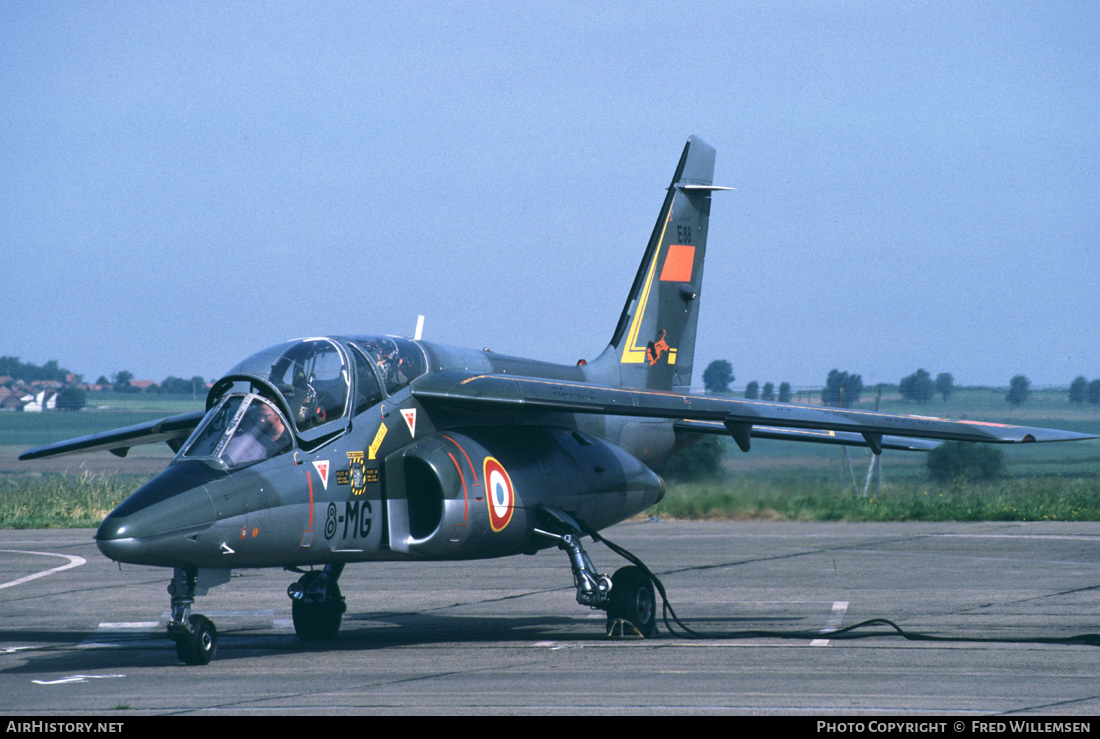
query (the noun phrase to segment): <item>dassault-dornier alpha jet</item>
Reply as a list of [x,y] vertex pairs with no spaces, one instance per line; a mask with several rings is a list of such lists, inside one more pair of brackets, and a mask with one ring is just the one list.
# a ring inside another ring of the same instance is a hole
[[123,457],[132,446],[165,441],[177,454],[165,470],[132,494],[102,522],[95,536],[99,549],[114,561],[172,568],[169,635],[184,663],[205,664],[215,656],[218,634],[211,620],[191,611],[195,596],[229,580],[231,569],[277,567],[301,574],[288,588],[296,633],[308,641],[335,637],[346,607],[338,582],[346,564],[390,560],[481,560],[557,547],[569,554],[579,604],[607,611],[608,626],[650,637],[656,628],[655,592],[648,570],[631,564],[608,576],[596,568],[581,539],[650,508],[662,498],[665,483],[649,468],[709,433],[729,434],[745,452],[756,437],[864,446],[879,454],[882,449],[926,450],[945,440],[1010,443],[1096,438],[1063,431],[765,402],[690,394],[712,192],[715,152],[713,148],[692,136],[683,151],[608,348],[590,362],[567,366],[390,336],[330,336],[297,339],[259,352],[234,366],[209,392],[205,410],[39,447],[20,456],[28,460],[105,449]]

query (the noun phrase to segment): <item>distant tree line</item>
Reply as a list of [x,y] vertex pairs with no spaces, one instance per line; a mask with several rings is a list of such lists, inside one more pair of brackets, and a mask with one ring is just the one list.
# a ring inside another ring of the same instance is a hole
[[1030,392],[1030,382],[1026,376],[1022,375],[1017,375],[1011,378],[1009,390],[1006,396],[1006,401],[1016,406],[1020,405],[1028,399]]
[[724,393],[729,391],[729,385],[734,381],[735,377],[730,362],[726,360],[714,360],[708,365],[704,371],[703,376],[704,385],[707,392],[714,393]]
[[[64,383],[72,373],[68,369],[60,367],[57,360],[50,360],[41,366],[31,363],[21,362],[18,357],[8,356],[0,356],[0,376],[9,376],[12,380],[27,383],[46,381],[55,381]],[[76,382],[80,382],[82,378],[76,375]]]
[[[730,386],[735,379],[732,366],[728,360],[714,360],[708,365],[703,374],[704,386],[707,392],[719,394],[730,392]],[[790,384],[786,382],[780,383],[777,398],[775,386],[772,382],[766,382],[761,390],[760,383],[754,380],[747,384],[744,394],[745,399],[754,400],[758,399],[768,401],[790,402],[791,390]]]
[[[170,376],[160,383],[149,386],[144,392],[154,394],[167,394],[206,395],[206,384],[203,377],[195,375],[189,380],[174,376]],[[117,373],[114,377],[114,381],[110,382],[101,376],[99,384],[111,387],[114,391],[122,393],[134,393],[143,392],[142,388],[133,384],[133,374],[125,370]]]
[[189,380],[173,376],[169,376],[157,386],[149,388],[148,392],[171,394],[200,394],[205,396],[206,390],[206,384],[204,378],[200,376],[194,376]]
[[1086,401],[1092,404],[1100,404],[1100,379],[1095,379],[1090,382],[1083,376],[1078,376],[1071,384],[1069,390],[1069,401],[1073,403],[1083,403]]
[[[902,379],[899,385],[899,392],[904,399],[922,403],[931,400],[934,394],[940,394],[945,402],[955,390],[954,377],[949,373],[939,373],[933,381],[929,372],[919,368],[916,372]],[[1030,397],[1030,382],[1025,375],[1017,375],[1011,378],[1008,391],[1005,397],[1007,402],[1019,406]],[[1100,403],[1100,383],[1098,383],[1097,394]],[[1078,378],[1074,383],[1084,382],[1084,378]],[[1071,400],[1073,399],[1074,386],[1071,386]]]
[[104,386],[108,384],[112,385],[114,390],[121,393],[136,393],[141,391],[141,388],[132,384],[133,374],[128,371],[124,370],[115,374],[115,378],[113,383],[105,383]]
[[828,374],[825,387],[821,396],[823,405],[838,407],[851,407],[859,403],[864,386],[860,375],[832,369]]
[[922,403],[931,400],[934,394],[939,393],[945,402],[954,391],[954,377],[949,373],[939,373],[934,381],[929,373],[922,368],[902,379],[899,384],[899,391],[903,399]]
[[[901,379],[897,387],[902,398],[908,401],[922,403],[930,401],[937,394],[946,402],[956,389],[953,375],[944,371],[934,377],[926,370],[922,368]],[[859,403],[865,387],[859,374],[833,369],[828,374],[821,395],[823,405],[851,407]],[[726,360],[714,360],[704,371],[703,378],[707,393],[730,393],[730,384],[735,380],[730,363]],[[766,382],[762,387],[755,379],[746,385],[744,395],[745,399],[786,402],[791,402],[791,385],[786,382],[780,383],[777,394],[774,383]],[[1083,376],[1077,376],[1069,386],[1069,402],[1100,404],[1100,379],[1089,380]],[[1005,400],[1018,407],[1030,398],[1030,381],[1024,374],[1011,377]],[[880,389],[892,386],[879,384]]]
[[745,399],[759,399],[765,401],[776,401],[784,403],[790,402],[791,396],[791,387],[789,383],[785,382],[780,383],[777,393],[774,383],[768,382],[764,384],[762,389],[756,381],[752,381],[746,386],[745,393]]

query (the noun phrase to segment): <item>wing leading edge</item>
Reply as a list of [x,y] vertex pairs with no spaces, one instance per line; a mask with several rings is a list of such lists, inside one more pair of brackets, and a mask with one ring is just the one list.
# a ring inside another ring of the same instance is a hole
[[[824,408],[588,384],[531,377],[446,371],[423,378],[412,390],[418,400],[467,407],[518,409],[665,418],[690,422],[720,422],[742,450],[748,451],[751,436],[765,437],[767,427],[779,427],[772,438],[795,439],[793,429],[858,434],[876,454],[883,448],[912,448],[911,439],[951,440],[992,443],[1057,442],[1100,438],[1094,435],[1051,429],[908,415],[898,415],[848,409]],[[698,426],[690,430],[713,434],[707,427]],[[834,436],[825,443],[846,443]],[[901,440],[882,437],[912,437]]]
[[205,411],[195,411],[152,421],[41,446],[28,450],[19,456],[19,460],[32,460],[99,451],[109,451],[121,457],[133,446],[165,442],[176,452],[205,415]]

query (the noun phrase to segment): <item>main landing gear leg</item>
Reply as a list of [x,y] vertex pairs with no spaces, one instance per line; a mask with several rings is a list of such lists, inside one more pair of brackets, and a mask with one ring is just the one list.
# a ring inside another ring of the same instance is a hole
[[168,635],[176,644],[177,655],[185,663],[191,665],[206,665],[213,659],[217,650],[217,630],[210,620],[199,614],[191,614],[191,607],[194,601],[197,570],[193,568],[178,568],[174,569],[174,577],[168,587],[168,592],[171,597],[171,618],[167,627]]
[[559,548],[569,554],[576,590],[577,603],[607,611],[607,636],[650,638],[656,633],[656,601],[654,588],[651,579],[641,568],[632,565],[618,569],[611,578],[599,573],[581,544],[582,533],[578,524],[566,514],[543,508],[554,528],[566,529],[569,533],[559,534],[539,528],[534,529],[537,533],[557,540]]
[[344,568],[344,563],[326,565],[323,570],[316,570],[304,573],[300,579],[288,587],[288,594],[292,601],[292,614],[295,630],[300,639],[307,641],[329,640],[335,637],[340,627],[343,614],[346,610],[346,604],[338,585],[338,579]]

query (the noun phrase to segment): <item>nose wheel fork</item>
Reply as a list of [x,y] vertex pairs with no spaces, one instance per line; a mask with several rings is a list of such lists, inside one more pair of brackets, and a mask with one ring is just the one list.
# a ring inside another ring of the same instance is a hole
[[168,637],[175,642],[178,657],[187,665],[206,665],[215,657],[217,650],[218,634],[213,622],[201,614],[191,614],[191,608],[195,596],[197,573],[196,569],[175,568],[174,576],[167,589],[171,599],[171,618],[167,627]]

